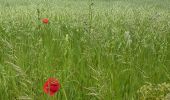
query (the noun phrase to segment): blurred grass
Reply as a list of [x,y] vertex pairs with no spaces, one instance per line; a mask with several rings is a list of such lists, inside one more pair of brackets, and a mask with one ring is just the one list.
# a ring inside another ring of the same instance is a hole
[[[0,0],[0,57],[0,81],[1,85],[0,90],[0,98],[4,100],[10,100],[24,98],[36,100],[46,99],[55,100],[88,100],[136,100],[137,98],[136,91],[147,82],[158,84],[156,83],[168,82],[170,81],[169,70],[170,62],[170,14],[168,5],[170,2],[167,0],[160,1],[154,0],[131,0],[100,1],[95,0],[93,5],[89,6],[91,3],[87,1],[74,0],[74,1],[36,0],[30,0],[26,1],[22,0]],[[59,79],[62,86],[60,92],[53,97],[50,97],[43,93],[42,88],[44,81],[50,77],[55,77]],[[37,9],[40,9],[40,18],[49,18],[49,24],[45,25],[38,20]]]

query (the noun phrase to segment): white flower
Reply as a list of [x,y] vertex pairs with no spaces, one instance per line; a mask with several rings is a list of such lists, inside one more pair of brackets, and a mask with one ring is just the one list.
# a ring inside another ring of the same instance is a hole
[[129,31],[125,31],[124,36],[124,38],[126,42],[126,46],[130,46],[132,42],[130,32]]

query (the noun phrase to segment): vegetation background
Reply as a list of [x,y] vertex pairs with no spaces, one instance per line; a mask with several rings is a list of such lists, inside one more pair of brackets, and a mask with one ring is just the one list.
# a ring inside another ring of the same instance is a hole
[[[38,100],[156,100],[156,98],[162,98],[159,100],[164,100],[167,94],[170,93],[170,9],[170,0],[0,0],[0,85],[0,100],[7,100],[27,99]],[[50,77],[58,78],[61,84],[61,89],[55,96],[51,97],[47,95],[43,92],[43,83]],[[42,18],[49,18],[49,24],[43,24],[41,21]]]

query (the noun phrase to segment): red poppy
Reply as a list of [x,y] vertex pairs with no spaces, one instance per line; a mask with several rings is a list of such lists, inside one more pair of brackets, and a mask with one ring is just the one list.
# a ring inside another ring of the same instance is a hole
[[43,20],[42,18],[42,22],[46,24],[48,24],[49,21],[48,18],[44,18]]
[[43,89],[45,93],[50,95],[51,96],[52,96],[57,92],[59,91],[60,85],[58,80],[54,78],[49,78],[45,83],[43,87]]

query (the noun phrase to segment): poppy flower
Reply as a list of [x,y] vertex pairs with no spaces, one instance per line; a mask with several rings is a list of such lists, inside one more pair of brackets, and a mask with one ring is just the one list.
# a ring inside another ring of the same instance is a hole
[[57,92],[59,91],[60,85],[58,80],[54,78],[49,78],[45,83],[43,87],[43,89],[45,93],[50,95],[51,96],[52,96]]
[[49,23],[49,19],[47,18],[43,18],[42,21],[43,23],[48,24]]

